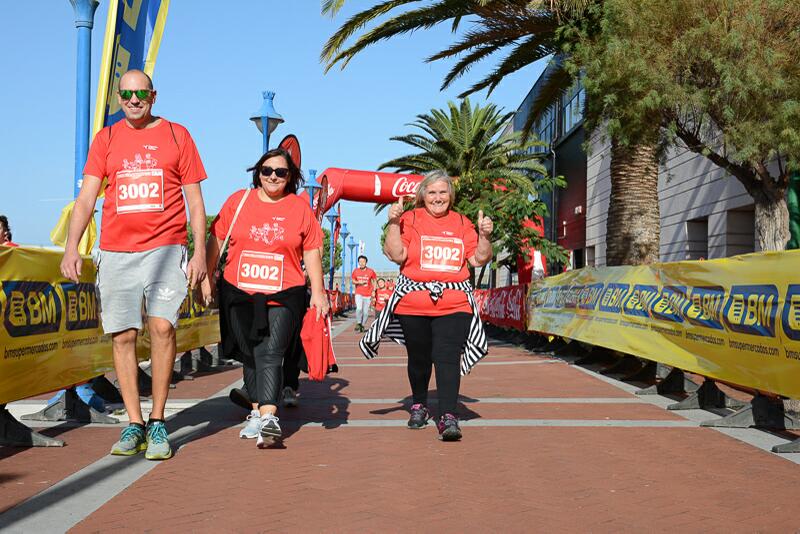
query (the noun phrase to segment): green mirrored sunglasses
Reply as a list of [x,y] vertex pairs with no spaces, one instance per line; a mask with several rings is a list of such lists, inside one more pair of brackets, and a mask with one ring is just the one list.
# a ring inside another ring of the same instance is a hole
[[130,100],[134,94],[140,100],[145,100],[149,99],[152,94],[152,90],[148,89],[128,90],[124,90],[120,89],[119,92],[120,97],[124,100]]

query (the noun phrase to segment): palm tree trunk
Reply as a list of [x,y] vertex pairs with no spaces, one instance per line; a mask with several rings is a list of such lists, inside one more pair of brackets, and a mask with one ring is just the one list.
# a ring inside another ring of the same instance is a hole
[[606,265],[635,265],[653,263],[659,261],[660,235],[660,214],[658,194],[658,171],[657,148],[656,144],[642,144],[626,146],[613,141],[611,148],[611,193],[607,223],[606,246]]

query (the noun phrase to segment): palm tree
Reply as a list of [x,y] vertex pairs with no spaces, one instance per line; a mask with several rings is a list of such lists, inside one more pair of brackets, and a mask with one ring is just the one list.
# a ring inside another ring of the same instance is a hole
[[[486,88],[488,95],[509,74],[535,62],[559,53],[567,54],[583,34],[600,31],[600,19],[603,0],[386,0],[352,16],[329,39],[322,50],[321,59],[327,71],[337,64],[344,68],[353,57],[371,45],[386,39],[449,22],[455,35],[465,18],[471,26],[450,46],[429,57],[427,61],[460,57],[443,80],[442,89],[447,88],[479,62],[501,51],[509,50],[492,71],[462,93],[461,98]],[[648,263],[659,259],[660,221],[657,193],[657,144],[650,140],[621,140],[612,138],[611,155],[612,196],[607,227],[607,261],[608,265]],[[538,116],[565,93],[579,74],[577,69],[569,69],[567,61],[554,61],[529,111],[522,132],[525,140],[530,133]],[[334,17],[344,4],[345,0],[323,0],[322,12]],[[394,15],[358,36],[350,46],[345,44],[369,24],[388,14]]]
[[[502,263],[513,264],[518,256],[525,253],[524,242],[540,250],[551,259],[563,261],[565,257],[564,251],[522,224],[524,219],[546,214],[546,204],[537,198],[541,192],[561,183],[554,183],[540,161],[543,153],[535,151],[544,144],[534,140],[523,141],[519,133],[501,134],[512,114],[505,113],[494,105],[472,105],[467,97],[458,104],[449,101],[447,109],[434,109],[427,113],[418,115],[411,125],[417,132],[391,138],[414,148],[413,152],[383,163],[380,168],[400,172],[420,174],[440,168],[456,178],[457,200],[455,210],[474,221],[480,209],[495,220],[497,243],[501,249],[509,252],[509,257]],[[377,206],[376,211],[382,210],[385,206]]]

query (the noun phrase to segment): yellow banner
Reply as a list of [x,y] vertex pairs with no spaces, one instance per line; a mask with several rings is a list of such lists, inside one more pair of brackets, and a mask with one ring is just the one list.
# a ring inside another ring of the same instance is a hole
[[677,262],[631,267],[587,268],[548,278],[532,285],[528,297],[528,329],[581,341],[631,354],[730,383],[800,399],[800,250],[772,253],[759,253],[718,260]]
[[[0,335],[0,404],[59,389],[83,382],[112,370],[113,364],[110,336],[103,334],[99,318],[98,302],[95,291],[95,270],[90,258],[85,256],[80,282],[76,284],[63,278],[59,271],[62,252],[37,249],[0,247],[0,307],[2,318]],[[216,311],[206,310],[189,295],[181,306],[179,326],[176,332],[179,354],[220,340]],[[141,360],[149,358],[147,336],[140,336],[137,354]]]

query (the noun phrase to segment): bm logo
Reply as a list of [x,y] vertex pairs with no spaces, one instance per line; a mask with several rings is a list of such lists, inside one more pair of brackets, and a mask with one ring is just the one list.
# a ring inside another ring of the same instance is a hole
[[38,334],[58,332],[61,319],[62,309],[61,301],[54,287],[46,282],[20,281],[4,281],[2,285],[6,300],[6,304],[3,316],[4,326],[11,337],[19,337]]
[[764,337],[775,337],[775,327],[779,297],[778,288],[773,285],[742,285],[732,287],[724,309],[723,320],[730,331]]
[[98,328],[99,324],[98,315],[97,298],[94,284],[88,283],[76,283],[69,282],[60,284],[66,301],[67,307],[66,328],[68,331]]
[[800,285],[793,284],[788,287],[782,316],[783,330],[787,337],[795,341],[800,341]]

